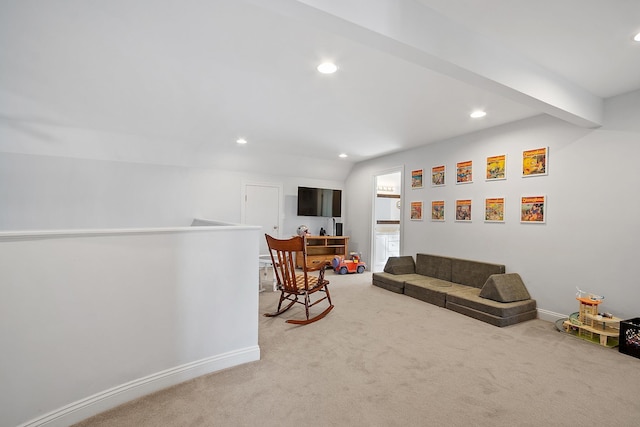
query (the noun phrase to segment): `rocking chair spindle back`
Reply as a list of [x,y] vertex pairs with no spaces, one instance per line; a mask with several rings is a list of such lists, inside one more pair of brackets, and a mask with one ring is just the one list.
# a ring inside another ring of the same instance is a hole
[[[327,286],[330,282],[324,278],[324,271],[328,263],[312,267],[307,267],[306,248],[306,239],[300,235],[286,240],[276,239],[266,234],[265,235],[273,263],[278,289],[281,293],[278,305],[277,311],[273,313],[268,313],[264,316],[271,317],[280,315],[297,303],[305,306],[306,320],[288,319],[287,323],[299,324],[304,325],[321,319],[333,309],[330,294]],[[326,299],[329,306],[322,312],[314,316],[310,316],[310,308]],[[302,271],[297,273],[295,269],[295,256],[303,256]],[[312,296],[318,292],[324,295],[312,301]],[[318,271],[318,276],[307,274],[313,271]],[[286,307],[282,307],[284,300],[290,301]]]

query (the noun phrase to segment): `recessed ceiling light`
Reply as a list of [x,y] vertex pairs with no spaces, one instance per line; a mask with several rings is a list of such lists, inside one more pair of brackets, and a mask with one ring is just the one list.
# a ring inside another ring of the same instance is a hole
[[349,156],[345,153],[342,153],[338,155],[340,156],[338,157],[342,158],[346,158]]
[[338,68],[334,63],[328,62],[327,62],[320,64],[317,68],[317,69],[320,73],[327,74],[331,74],[336,72]]
[[478,110],[473,112],[470,115],[471,118],[481,118],[485,116],[486,116],[486,112]]
[[247,142],[244,138],[240,138],[236,140],[236,143],[239,144],[247,144]]
[[634,38],[635,41],[639,41],[640,43],[640,33],[639,33],[635,35]]

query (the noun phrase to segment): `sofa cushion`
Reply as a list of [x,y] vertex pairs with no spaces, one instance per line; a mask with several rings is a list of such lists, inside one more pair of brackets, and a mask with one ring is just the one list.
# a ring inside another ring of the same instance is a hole
[[504,265],[461,259],[451,258],[452,268],[452,276],[451,281],[476,288],[481,289],[491,274],[501,274],[505,273],[505,267]]
[[480,297],[504,303],[531,299],[530,295],[519,274],[515,273],[509,273],[505,274],[496,274],[489,276],[479,295]]
[[401,256],[397,257],[389,257],[386,263],[384,268],[384,272],[392,274],[411,274],[416,273],[415,268],[415,263],[413,257],[409,256]]
[[466,286],[435,278],[430,278],[426,276],[420,276],[420,278],[407,280],[405,283],[404,291],[405,295],[436,305],[440,307],[445,307],[447,294],[451,292],[466,289]]
[[447,281],[452,281],[452,269],[451,258],[427,254],[417,254],[416,259],[416,273],[427,276]]
[[498,327],[503,327],[538,318],[536,310],[525,311],[508,317],[495,316],[482,311],[476,310],[475,309],[448,301],[446,305],[446,308],[459,313]]
[[480,297],[480,289],[468,288],[467,289],[455,291],[447,294],[447,309],[449,303],[451,303],[466,307],[498,317],[506,318],[515,316],[521,313],[536,311],[536,301],[531,299],[523,301],[518,301],[506,303],[496,301]]
[[422,276],[415,274],[394,274],[382,272],[380,273],[373,273],[372,278],[372,284],[387,290],[398,293],[404,293],[405,281],[408,280],[415,280],[421,278]]

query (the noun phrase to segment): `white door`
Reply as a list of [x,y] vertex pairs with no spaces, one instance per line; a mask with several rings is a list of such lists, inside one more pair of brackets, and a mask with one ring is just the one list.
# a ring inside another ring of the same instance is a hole
[[262,227],[260,235],[260,254],[267,254],[268,250],[264,236],[265,233],[277,238],[279,237],[281,196],[282,190],[280,186],[269,184],[246,184],[245,189],[243,209],[243,223],[249,225],[258,225]]

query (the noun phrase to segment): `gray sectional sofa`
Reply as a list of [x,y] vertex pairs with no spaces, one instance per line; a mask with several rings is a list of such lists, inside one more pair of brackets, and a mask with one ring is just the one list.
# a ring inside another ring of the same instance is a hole
[[412,256],[390,257],[382,273],[373,273],[372,280],[373,285],[398,293],[403,293],[414,298],[447,308],[488,323],[501,327],[537,318],[536,301],[531,298],[520,276],[516,273],[506,273],[504,265],[426,254],[417,254],[415,262]]

